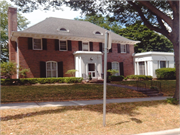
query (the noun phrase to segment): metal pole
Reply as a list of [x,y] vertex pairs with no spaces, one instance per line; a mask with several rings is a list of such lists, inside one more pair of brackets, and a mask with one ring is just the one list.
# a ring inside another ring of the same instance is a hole
[[105,37],[104,52],[104,78],[103,93],[103,125],[105,128],[106,124],[106,90],[107,76],[106,78],[107,70],[107,50],[108,36],[109,33],[107,32],[105,33]]

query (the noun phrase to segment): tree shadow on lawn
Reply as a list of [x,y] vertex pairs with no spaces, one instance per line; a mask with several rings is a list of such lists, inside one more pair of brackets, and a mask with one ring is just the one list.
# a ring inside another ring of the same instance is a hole
[[[85,110],[97,112],[102,114],[103,112],[103,106],[102,104],[100,105],[95,105],[77,106],[70,106],[60,107],[53,109],[52,107],[48,109],[48,107],[46,110],[38,111],[38,110],[33,112],[27,113],[22,113],[14,115],[10,115],[3,117],[1,117],[1,121],[6,121],[16,119],[16,120],[19,119],[41,115],[52,114],[59,113],[63,113],[70,110],[80,111],[81,110]],[[141,113],[137,111],[139,107],[148,107],[152,106],[156,107],[161,104],[165,105],[166,103],[167,105],[166,101],[147,101],[145,102],[126,103],[113,103],[107,104],[106,109],[106,113],[110,113],[122,115],[128,115],[132,117],[135,116],[140,115]],[[137,123],[142,123],[142,121],[138,119],[134,118],[131,118],[131,120],[136,122]]]

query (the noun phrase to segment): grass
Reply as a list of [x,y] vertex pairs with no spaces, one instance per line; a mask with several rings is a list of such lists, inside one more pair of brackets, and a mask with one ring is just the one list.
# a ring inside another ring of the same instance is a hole
[[49,107],[22,109],[17,109],[1,110],[1,135],[14,134],[22,135],[24,134],[28,135],[33,134],[37,135],[44,134],[50,135],[64,134],[68,135],[77,134],[85,134],[100,135],[104,134],[111,135],[119,135],[134,134],[153,131],[165,130],[170,129],[179,128],[180,123],[179,118],[179,105],[174,105],[168,104],[164,101],[150,101],[146,102],[126,103],[117,103],[107,104],[106,127],[102,127],[102,123],[103,118],[102,113],[102,105],[75,106],[63,107]]
[[[176,80],[158,80],[158,82],[161,82],[161,91],[159,91],[165,95],[163,96],[173,96],[175,91],[176,85]],[[135,86],[135,87],[137,86],[136,81],[120,81],[116,82],[114,81],[110,83],[125,85],[131,86]],[[150,88],[151,84],[151,81],[141,81],[145,83],[146,83],[147,88]]]
[[[42,85],[36,86],[2,86],[1,89],[1,103],[24,102],[30,102],[34,101],[38,102],[47,101],[58,101],[77,100],[83,100],[98,99],[102,99],[103,97],[103,85],[93,84],[75,84],[73,85],[57,85],[59,86],[54,85],[50,85],[40,86]],[[141,97],[145,97],[147,96],[143,94],[129,89],[116,87],[114,86],[107,86],[107,99],[114,98],[122,98]]]

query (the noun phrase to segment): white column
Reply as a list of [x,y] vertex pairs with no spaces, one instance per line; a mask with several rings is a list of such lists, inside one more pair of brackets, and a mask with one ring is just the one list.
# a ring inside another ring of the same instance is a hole
[[139,75],[139,62],[137,62],[137,75]]

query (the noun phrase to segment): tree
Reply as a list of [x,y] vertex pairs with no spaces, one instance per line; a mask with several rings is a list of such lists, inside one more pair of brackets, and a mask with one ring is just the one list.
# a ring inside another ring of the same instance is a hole
[[10,62],[2,62],[1,65],[1,75],[7,78],[11,78],[12,75],[16,74],[16,63]]
[[153,31],[148,28],[140,23],[141,22],[136,22],[135,24],[127,26],[128,27],[119,30],[118,33],[120,35],[125,37],[129,39],[140,41],[142,42],[137,44],[134,47],[135,53],[145,52],[150,51],[154,51],[169,52],[173,52],[173,46],[171,42],[164,36]]
[[[2,1],[0,1],[0,8],[1,24],[0,28],[1,34],[1,38],[0,42],[1,50],[1,62],[5,62],[8,61],[9,57],[8,52],[8,18],[7,14],[8,8],[9,6],[13,6],[9,4],[4,0]],[[18,13],[17,17],[18,21],[18,30],[22,30],[25,29],[30,22],[24,17],[20,14]]]
[[37,1],[32,1],[20,0],[22,1],[16,0],[10,0],[16,3],[15,4],[20,6],[20,10],[24,12],[32,11],[38,8],[39,5],[43,5],[44,10],[47,10],[53,7],[57,8],[58,9],[63,4],[65,4],[75,10],[81,9],[82,13],[86,14],[87,15],[93,15],[103,13],[101,14],[106,14],[110,19],[112,21],[116,20],[123,24],[133,24],[137,21],[141,21],[142,22],[150,29],[160,33],[167,37],[171,42],[172,42],[175,56],[176,76],[176,90],[174,96],[174,98],[179,99],[179,44],[179,1],[166,0],[162,1],[155,0],[149,1],[140,1],[132,0],[134,1],[122,0],[117,1],[111,0],[95,0],[77,1],[71,0],[61,1],[57,0],[49,1],[45,0]]
[[107,19],[109,18],[104,17],[101,15],[96,15],[92,16],[85,16],[85,18],[83,19],[75,18],[75,20],[88,21],[99,26],[112,31],[116,33],[129,39],[140,41],[142,42],[137,44],[136,44],[134,49],[136,54],[137,53],[140,52],[155,51],[172,52],[173,50],[173,46],[172,44],[166,37],[151,30],[144,25],[141,24],[141,22],[136,22],[135,24],[129,25],[128,24],[126,28],[123,28],[121,27],[119,22],[113,21],[115,22],[111,22]]

